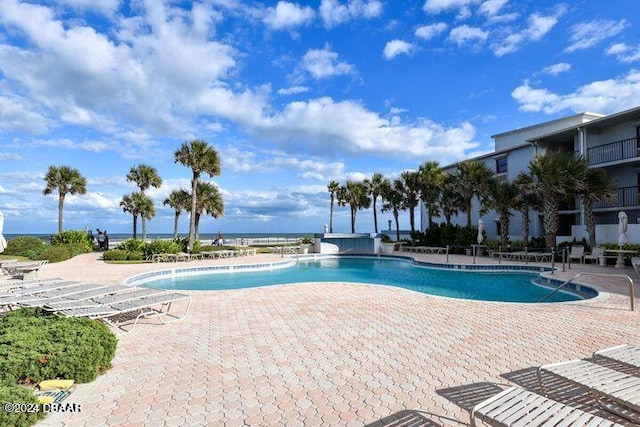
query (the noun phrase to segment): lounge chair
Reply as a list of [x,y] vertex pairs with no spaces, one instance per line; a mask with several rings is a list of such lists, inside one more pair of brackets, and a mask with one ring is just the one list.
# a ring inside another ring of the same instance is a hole
[[492,426],[549,426],[582,427],[586,426],[601,427],[621,426],[621,425],[601,418],[595,415],[587,413],[577,408],[569,406],[518,387],[512,387],[480,403],[473,408],[470,416],[472,426],[476,426],[476,418]]
[[[136,326],[139,319],[151,316],[155,316],[164,324],[171,323],[175,321],[182,320],[188,313],[191,303],[191,295],[175,293],[162,293],[164,294],[155,295],[112,304],[96,304],[89,307],[72,309],[68,309],[56,311],[57,314],[72,317],[87,317],[101,320],[114,327],[118,327],[126,332],[131,332]],[[174,302],[182,301],[188,300],[187,305],[182,315],[175,315],[170,313],[171,307]],[[130,330],[125,330],[123,326],[130,321],[134,322]]]
[[[133,288],[120,285],[114,285],[112,286],[101,286],[91,289],[57,298],[49,298],[48,300],[44,300],[42,306],[45,310],[52,311],[70,308],[93,305],[95,303],[91,299],[129,291]],[[26,303],[26,305],[34,305],[33,301]]]
[[584,246],[580,245],[573,245],[569,254],[569,260],[570,260],[578,259],[582,265],[584,262],[584,250],[585,250]]
[[634,270],[636,274],[640,276],[640,257],[632,257],[631,259],[631,263]]
[[583,257],[584,262],[590,261],[594,261],[594,263],[600,263],[600,258],[605,255],[604,254],[603,249],[600,247],[594,247],[591,252],[590,254],[585,254]]
[[38,286],[24,288],[1,294],[0,295],[0,305],[5,298],[12,298],[16,296],[26,296],[61,288],[80,285],[83,282],[71,281],[61,281]]
[[624,344],[595,352],[593,355],[594,360],[603,359],[607,359],[630,366],[637,369],[640,369],[640,347]]
[[17,295],[14,297],[6,297],[1,299],[0,303],[7,305],[34,306],[41,306],[53,300],[70,296],[103,287],[102,285],[82,283],[75,286],[68,286],[60,288],[43,291],[27,295]]
[[594,396],[603,401],[612,403],[627,410],[622,410],[610,405],[603,405],[603,408],[625,418],[629,418],[628,410],[640,413],[640,377],[631,375],[583,360],[575,360],[541,366],[538,371],[539,382],[543,386],[542,376],[545,372],[566,380],[574,384],[588,389]]

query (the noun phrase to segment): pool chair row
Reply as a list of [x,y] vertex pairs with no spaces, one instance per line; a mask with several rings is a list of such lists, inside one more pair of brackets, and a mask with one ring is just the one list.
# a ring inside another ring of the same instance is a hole
[[257,255],[257,249],[253,248],[248,249],[228,250],[206,251],[200,253],[206,258],[213,258],[211,259],[220,258],[229,258],[242,256]]
[[[595,352],[591,361],[583,360],[574,360],[541,366],[538,370],[538,379],[543,390],[548,391],[544,382],[545,377],[549,375],[585,389],[601,404],[602,408],[634,423],[638,423],[640,416],[640,347],[629,345],[622,345]],[[471,424],[476,427],[477,420],[492,426],[617,426],[622,425],[595,415],[518,387],[512,387],[476,405],[471,412]],[[619,371],[603,364],[620,367]]]
[[4,260],[0,262],[0,277],[9,278],[31,278],[36,276],[40,268],[48,263],[48,260],[28,261]]
[[[9,309],[16,307],[40,307],[46,311],[69,317],[86,317],[101,320],[110,325],[129,332],[135,328],[139,320],[146,317],[154,316],[162,323],[170,323],[184,318],[188,313],[191,303],[191,296],[184,294],[148,288],[137,288],[117,285],[109,286],[71,281],[58,281],[12,291],[0,294],[0,308]],[[185,308],[181,314],[176,314],[171,311],[172,305],[178,302],[184,302]]]

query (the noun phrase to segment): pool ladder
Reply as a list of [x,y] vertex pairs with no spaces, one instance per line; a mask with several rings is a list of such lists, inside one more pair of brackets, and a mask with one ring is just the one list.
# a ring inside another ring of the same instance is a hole
[[632,279],[628,275],[622,274],[608,274],[600,273],[582,272],[577,274],[570,279],[566,281],[559,285],[548,294],[544,297],[539,300],[538,303],[543,302],[549,298],[560,290],[564,287],[571,283],[576,279],[582,276],[591,275],[589,276],[612,277],[618,277],[625,278],[629,283],[629,287],[630,307],[631,311],[635,311],[634,283]]

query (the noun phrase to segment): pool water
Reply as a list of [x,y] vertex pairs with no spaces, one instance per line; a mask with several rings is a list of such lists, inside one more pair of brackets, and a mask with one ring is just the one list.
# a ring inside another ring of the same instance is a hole
[[[534,285],[531,280],[539,277],[537,273],[521,272],[477,272],[435,269],[418,267],[404,260],[377,258],[358,258],[336,257],[332,258],[302,260],[290,267],[258,271],[243,271],[185,276],[161,279],[146,283],[149,287],[174,290],[221,290],[240,289],[273,285],[309,282],[350,282],[389,285],[433,295],[476,300],[511,302],[536,302],[549,293],[551,288]],[[561,291],[551,297],[547,302],[571,301],[583,299],[576,294]]]

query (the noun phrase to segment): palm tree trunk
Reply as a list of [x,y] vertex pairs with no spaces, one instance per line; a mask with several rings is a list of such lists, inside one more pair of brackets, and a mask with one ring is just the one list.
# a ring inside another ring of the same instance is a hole
[[545,242],[548,248],[556,247],[556,236],[559,225],[559,213],[558,215],[559,208],[557,199],[547,197],[544,201],[543,206],[543,225],[545,232]]
[[409,209],[410,221],[410,228],[412,233],[416,232],[415,231],[415,222],[414,215],[415,209],[414,207],[410,207]]
[[523,242],[525,247],[528,247],[529,227],[529,211],[528,207],[521,209],[522,221],[522,234]]
[[394,209],[394,216],[396,227],[396,241],[400,241],[399,224],[399,211],[396,209]]
[[133,239],[136,239],[137,237],[137,215],[133,215]]
[[585,215],[585,223],[589,236],[589,244],[592,249],[596,244],[596,230],[595,217],[593,213],[593,209],[591,204],[592,203],[588,202],[583,204]]
[[352,207],[351,210],[351,225],[352,233],[355,233],[355,228],[356,212],[357,212],[355,208]]
[[509,225],[509,218],[508,213],[500,216],[501,234],[501,246],[506,247],[508,243]]
[[198,176],[194,172],[192,182],[192,204],[191,209],[190,216],[189,237],[187,251],[192,252],[195,239],[195,227],[197,198],[197,194]]
[[330,217],[329,232],[332,233],[333,233],[333,221],[334,203],[334,199],[335,198],[331,197],[330,206]]
[[141,222],[142,234],[142,238],[143,242],[146,242],[146,221],[144,216],[141,216]]
[[174,239],[177,239],[178,235],[178,225],[179,217],[180,213],[176,212],[175,214],[174,223]]
[[63,209],[64,197],[65,197],[64,193],[60,193],[59,195],[58,206],[58,234],[62,234],[63,230]]
[[374,228],[376,235],[378,232],[377,213],[376,205],[376,201],[377,197],[376,197],[374,198],[373,199],[373,205],[374,223]]
[[199,240],[199,226],[201,214],[196,214],[195,218],[195,228],[194,230],[195,238],[194,243],[195,241],[195,240]]
[[471,222],[471,199],[469,199],[465,201],[465,205],[467,220],[467,227],[471,227],[472,223]]

